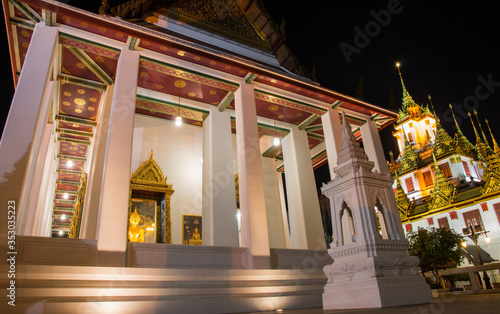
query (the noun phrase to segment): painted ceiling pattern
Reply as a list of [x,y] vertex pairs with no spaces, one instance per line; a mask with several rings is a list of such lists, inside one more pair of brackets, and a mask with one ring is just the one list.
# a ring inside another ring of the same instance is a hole
[[[95,34],[106,42],[115,42],[129,45],[129,49],[148,52],[149,56],[156,54],[160,60],[165,56],[180,61],[167,64],[145,57],[140,58],[138,85],[141,89],[159,95],[158,99],[139,96],[136,103],[136,113],[172,120],[179,114],[185,123],[201,126],[208,113],[184,104],[195,102],[219,107],[220,110],[234,110],[233,94],[238,88],[237,84],[173,65],[185,62],[224,73],[225,77],[245,78],[248,83],[257,83],[269,90],[278,90],[280,94],[299,95],[304,101],[300,102],[259,90],[254,91],[258,116],[286,124],[294,124],[308,132],[309,147],[313,148],[324,140],[320,116],[325,113],[325,105],[347,111],[349,121],[353,126],[356,137],[360,138],[359,125],[363,124],[356,116],[369,115],[381,129],[393,122],[396,116],[375,109],[334,92],[311,85],[285,75],[277,75],[273,72],[245,62],[203,49],[182,40],[173,41],[168,37],[154,36],[138,29],[125,27],[111,18],[97,17],[72,10],[44,0],[8,0],[5,7],[14,78],[16,82],[24,63],[36,23],[43,22],[49,26],[62,26]],[[62,27],[59,36],[57,78],[58,82],[57,103],[54,114],[57,133],[58,167],[54,205],[53,226],[59,228],[67,227],[80,177],[80,170],[87,161],[91,143],[99,122],[99,113],[102,109],[103,94],[107,86],[114,82],[120,50],[103,44],[67,34]],[[193,19],[207,18],[210,24],[217,23],[217,18],[223,16],[225,20],[242,26],[236,31],[246,35],[252,25],[243,25],[244,14],[235,2],[230,0],[212,1],[180,1],[173,8],[185,16],[192,15]],[[288,131],[269,125],[258,124],[259,134],[283,138]],[[278,147],[268,152],[269,156],[279,158],[282,153]],[[234,119],[231,125],[235,133]],[[161,100],[163,96],[171,101]],[[196,2],[196,8],[190,6]]]

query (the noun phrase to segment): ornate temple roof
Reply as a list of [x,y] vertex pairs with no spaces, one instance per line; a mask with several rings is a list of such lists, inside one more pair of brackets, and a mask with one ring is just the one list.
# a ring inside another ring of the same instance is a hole
[[426,116],[430,116],[434,117],[430,111],[427,107],[423,107],[416,103],[413,99],[409,93],[406,88],[399,68],[400,64],[397,63],[398,72],[401,81],[402,89],[402,106],[399,111],[399,116],[397,122],[398,125],[408,119],[413,119],[418,121]]
[[[310,75],[299,62],[297,58],[285,43],[283,31],[274,21],[268,11],[260,0],[214,0],[210,1],[198,0],[181,0],[175,1],[169,0],[119,1],[113,5],[107,0],[103,0],[99,13],[103,15],[116,16],[142,26],[162,32],[173,33],[157,21],[172,19],[184,25],[190,26],[274,55],[279,65],[292,73],[309,79]],[[212,46],[216,49],[221,49],[220,47]],[[198,42],[202,45],[207,43]]]
[[457,152],[461,153],[465,155],[470,156],[477,160],[478,157],[478,153],[477,148],[473,145],[471,143],[464,135],[461,130],[454,114],[453,109],[451,104],[449,104],[449,107],[452,113],[452,114],[457,131],[455,134],[455,141]]
[[[397,127],[404,124],[416,133],[424,131],[415,127],[415,121],[422,120],[426,115],[435,118],[436,122],[433,126],[435,134],[434,142],[430,140],[429,134],[426,134],[428,142],[420,147],[409,141],[407,135],[408,129],[399,129],[394,134],[401,134],[404,140],[403,150],[397,160],[393,160],[392,153],[388,168],[395,178],[395,187],[394,191],[402,220],[407,221],[417,220],[428,215],[432,215],[439,211],[448,210],[469,203],[473,200],[477,202],[500,194],[500,150],[490,130],[494,150],[490,146],[483,130],[476,111],[474,111],[479,128],[479,133],[470,113],[469,114],[476,139],[476,145],[472,144],[462,132],[457,122],[451,105],[449,105],[452,113],[457,131],[453,139],[442,126],[436,113],[415,103],[406,88],[398,68],[403,91],[402,104],[397,122]],[[459,177],[446,177],[438,165],[438,161],[444,161],[449,164],[463,161],[466,168],[472,160],[480,168],[484,167],[484,172],[480,178],[481,182],[477,181],[467,181]],[[400,176],[414,172],[415,180],[419,180],[420,188],[417,194],[417,198],[409,200],[401,184]],[[429,164],[434,171],[433,184],[422,187],[422,180],[423,172],[428,170]],[[466,163],[464,157],[468,157]],[[432,102],[429,95],[431,107]]]

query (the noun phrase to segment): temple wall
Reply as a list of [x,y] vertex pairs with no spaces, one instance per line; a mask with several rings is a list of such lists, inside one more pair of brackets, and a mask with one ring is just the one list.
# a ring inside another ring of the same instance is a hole
[[[466,227],[466,223],[463,214],[473,210],[479,210],[484,227],[487,232],[491,242],[487,243],[483,234],[478,237],[478,245],[495,259],[500,261],[500,218],[495,211],[494,204],[500,204],[500,198],[496,197],[485,202],[488,210],[484,211],[480,203],[461,208],[455,211],[440,213],[433,216],[420,219],[411,223],[413,231],[417,231],[420,228],[427,228],[432,227],[439,228],[438,218],[447,218],[450,228],[459,233],[462,234],[462,229]],[[473,242],[466,235],[465,238],[470,246],[474,246]],[[455,217],[453,212],[456,212],[456,219],[451,216]]]
[[154,118],[136,114],[134,124],[134,132],[131,173],[137,169],[141,163],[149,158],[152,148],[154,152],[154,158],[167,178],[167,182],[173,185],[174,192],[171,199],[172,244],[182,244],[182,215],[202,215],[202,166],[203,128],[185,124],[177,128],[173,121]]

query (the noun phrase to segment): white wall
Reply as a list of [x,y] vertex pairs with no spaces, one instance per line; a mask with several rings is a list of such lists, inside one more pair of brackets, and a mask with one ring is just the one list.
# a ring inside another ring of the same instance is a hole
[[182,244],[182,214],[202,215],[202,162],[203,140],[203,128],[185,124],[179,127],[175,126],[173,121],[135,114],[131,175],[149,157],[152,148],[154,152],[154,158],[167,178],[167,182],[173,185],[174,192],[171,199],[172,244]]
[[[484,212],[481,206],[481,202],[456,210],[458,219],[450,219],[450,212],[440,213],[432,216],[434,223],[432,227],[439,228],[438,219],[446,216],[451,229],[463,235],[462,230],[466,225],[463,215],[466,212],[478,209],[479,211],[485,228],[488,232],[491,242],[487,244],[484,240],[486,236],[482,235],[478,238],[478,245],[496,259],[500,261],[500,222],[494,209],[493,205],[500,202],[500,198],[496,198],[486,201],[489,210]],[[430,228],[426,217],[419,220],[412,222],[413,231],[417,231],[419,227],[422,228]],[[472,241],[467,238],[469,245],[472,245]],[[403,224],[404,227],[407,223]]]

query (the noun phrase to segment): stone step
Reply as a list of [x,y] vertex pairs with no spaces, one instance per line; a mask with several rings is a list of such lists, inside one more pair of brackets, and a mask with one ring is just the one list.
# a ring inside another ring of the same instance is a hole
[[[31,308],[41,307],[43,312],[58,313],[193,313],[228,313],[276,310],[282,308],[288,309],[321,307],[321,296],[326,279],[322,271],[293,269],[285,270],[269,270],[233,269],[229,270],[211,269],[170,269],[148,268],[29,265],[18,265],[16,269],[16,310],[27,311]],[[0,265],[0,271],[7,271],[7,265]],[[7,284],[7,280],[1,280],[2,285]]]

